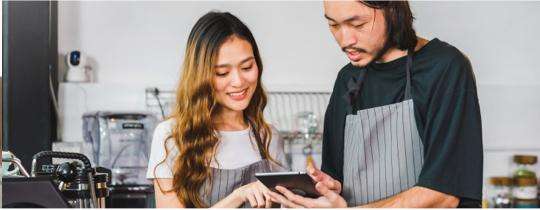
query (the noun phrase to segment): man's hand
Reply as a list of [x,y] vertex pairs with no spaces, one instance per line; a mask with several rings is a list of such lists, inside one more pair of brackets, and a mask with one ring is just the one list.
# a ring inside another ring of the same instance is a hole
[[315,199],[303,197],[295,194],[284,187],[278,186],[276,188],[282,195],[274,192],[270,192],[270,195],[273,202],[280,203],[288,208],[346,208],[347,206],[346,202],[339,194],[329,188],[324,184],[319,181],[316,185],[316,189],[322,196]]
[[316,168],[311,165],[308,165],[307,170],[308,173],[312,178],[315,182],[325,184],[328,189],[333,191],[339,194],[341,193],[342,187],[340,182],[334,179],[329,175]]
[[310,165],[308,165],[307,169],[308,173],[316,183],[316,189],[322,196],[316,199],[308,198],[297,195],[285,188],[280,186],[276,186],[276,190],[280,192],[281,194],[273,192],[270,193],[273,202],[280,203],[286,207],[293,208],[343,208],[347,205],[344,199],[340,195],[342,188],[340,182],[334,179],[329,175]]

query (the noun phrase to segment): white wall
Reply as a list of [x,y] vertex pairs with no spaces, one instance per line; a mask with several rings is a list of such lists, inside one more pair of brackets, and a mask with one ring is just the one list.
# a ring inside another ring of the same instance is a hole
[[[137,110],[144,109],[144,88],[150,86],[173,88],[178,80],[181,60],[189,32],[198,17],[213,9],[231,12],[239,17],[251,28],[258,42],[263,59],[265,72],[263,76],[264,84],[271,90],[305,89],[318,90],[331,90],[338,69],[348,61],[342,56],[327,29],[322,16],[322,7],[320,2],[158,2],[59,2],[59,52],[62,56],[72,49],[79,49],[87,54],[94,62],[93,68],[97,71],[97,83],[89,84],[80,84],[66,83],[61,85],[61,102],[64,113],[64,125],[63,140],[68,141],[77,141],[81,139],[80,128],[82,123],[79,116],[86,110],[121,109]],[[83,101],[84,90],[88,99]]]
[[[271,90],[330,90],[339,68],[347,62],[328,31],[323,16],[321,2],[63,2],[59,3],[59,53],[63,55],[70,50],[79,49],[88,54],[97,73],[97,82],[90,84],[63,83],[60,88],[60,102],[63,115],[63,141],[81,141],[81,116],[83,112],[93,110],[145,110],[144,89],[150,86],[174,88],[179,76],[178,71],[189,31],[198,17],[212,9],[232,12],[245,22],[252,30],[258,42],[265,65],[264,84]],[[416,18],[416,28],[419,35],[430,39],[436,37],[448,42],[462,50],[471,59],[477,79],[483,121],[485,152],[485,176],[504,175],[509,171],[509,156],[515,153],[528,153],[540,155],[540,144],[537,139],[540,134],[540,72],[535,65],[540,55],[537,38],[540,34],[540,2],[411,2]]]

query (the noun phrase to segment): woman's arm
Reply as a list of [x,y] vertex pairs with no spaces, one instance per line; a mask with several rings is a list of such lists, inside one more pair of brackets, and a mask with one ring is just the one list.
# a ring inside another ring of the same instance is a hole
[[[162,192],[161,188],[162,189],[165,190],[172,189],[172,187],[173,179],[168,178],[162,179],[153,179],[154,185],[156,208],[183,208],[186,206],[180,202],[177,197],[175,192]],[[158,184],[159,181],[159,186]]]
[[[179,201],[177,196],[175,192],[162,192],[158,186],[157,182],[159,182],[161,188],[165,190],[168,189],[172,189],[172,179],[154,179],[154,188],[155,194],[156,208],[185,208],[185,205]],[[214,205],[213,208],[233,208],[238,207],[244,203],[243,199],[242,199],[235,193],[231,193],[231,194]]]
[[[258,207],[260,208],[265,207],[269,208],[271,205],[270,199],[266,192],[269,191],[260,182],[255,182],[250,184],[243,186],[237,189],[214,205],[213,204],[212,208],[236,208],[241,206],[244,202],[249,201],[252,207],[256,208]],[[174,192],[162,192],[158,186],[158,182],[162,189],[166,190],[168,189],[172,189],[172,179],[154,179],[155,198],[156,202],[156,208],[183,208],[186,206],[180,202]]]
[[244,201],[241,197],[237,195],[238,194],[234,192],[232,193],[223,199],[219,201],[219,202],[212,206],[212,208],[236,208],[240,206],[244,203]]

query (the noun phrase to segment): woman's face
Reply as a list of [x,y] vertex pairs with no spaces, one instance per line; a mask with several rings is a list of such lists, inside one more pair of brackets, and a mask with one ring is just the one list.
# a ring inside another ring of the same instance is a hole
[[258,67],[255,61],[251,44],[249,42],[234,36],[233,36],[223,43],[219,50],[217,61],[215,67],[215,73],[213,77],[213,84],[216,92],[215,93],[218,103],[225,109],[235,111],[242,111],[247,108],[257,86],[259,73]]

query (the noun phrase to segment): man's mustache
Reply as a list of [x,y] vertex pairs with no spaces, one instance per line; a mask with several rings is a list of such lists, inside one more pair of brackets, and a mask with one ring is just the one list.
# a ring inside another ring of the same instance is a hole
[[346,53],[347,51],[351,51],[351,50],[361,53],[366,53],[368,52],[364,49],[356,47],[344,47],[343,46],[342,51]]

